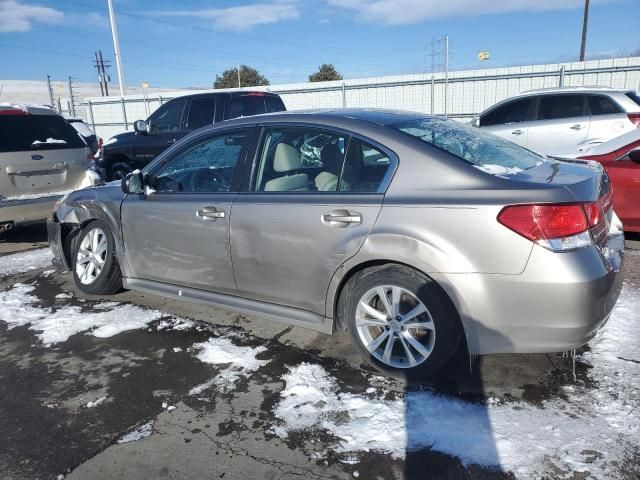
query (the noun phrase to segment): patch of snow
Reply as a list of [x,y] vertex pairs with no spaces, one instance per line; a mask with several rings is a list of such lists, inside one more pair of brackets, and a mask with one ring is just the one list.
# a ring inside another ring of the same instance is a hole
[[205,342],[194,344],[192,349],[199,350],[197,357],[202,362],[218,365],[228,364],[229,366],[209,381],[195,387],[191,389],[190,394],[198,394],[215,384],[222,392],[227,392],[233,389],[236,383],[240,378],[249,376],[252,372],[267,364],[269,360],[259,360],[255,357],[260,353],[266,351],[266,347],[260,346],[255,348],[246,346],[236,346],[230,339],[223,337],[218,338],[211,338]]
[[169,412],[175,409],[176,407],[172,405],[171,405],[167,407],[167,411],[169,411]]
[[483,165],[473,164],[476,168],[487,173],[499,176],[509,176],[517,174],[523,171],[523,169],[515,167],[506,167],[501,165],[493,164],[481,164]]
[[153,419],[152,420],[138,427],[134,430],[128,433],[117,440],[117,444],[127,443],[137,441],[149,436],[153,433],[154,423]]
[[177,317],[174,317],[169,319],[158,322],[156,327],[157,331],[170,330],[181,331],[188,330],[195,327],[195,322]]
[[[613,478],[640,446],[640,415],[636,412],[640,399],[640,352],[637,347],[640,336],[640,295],[636,287],[625,285],[619,301],[608,323],[590,344],[591,350],[581,357],[592,365],[590,376],[599,383],[595,390],[576,383],[565,390],[568,399],[556,398],[544,401],[540,407],[523,402],[501,402],[473,403],[425,391],[411,392],[395,400],[386,400],[382,397],[371,399],[363,395],[340,392],[336,380],[319,365],[305,363],[291,368],[284,378],[285,388],[273,413],[282,423],[273,428],[274,433],[284,438],[295,430],[324,429],[340,439],[335,450],[342,453],[375,450],[387,452],[394,458],[404,458],[407,451],[428,448],[457,457],[465,464],[477,464],[504,469],[522,478],[539,478],[559,475],[557,471],[588,472],[596,478]],[[600,452],[593,456],[589,451]]]
[[106,401],[107,397],[105,396],[103,396],[94,401],[91,401],[86,404],[86,407],[89,408],[95,407]]
[[53,258],[53,254],[49,248],[42,248],[40,249],[30,250],[0,257],[0,277],[26,272],[30,270],[45,268],[51,265],[51,261]]
[[56,270],[54,269],[51,269],[43,271],[41,275],[44,277],[47,277],[56,272]]
[[9,197],[3,197],[0,201],[0,205],[3,201],[18,200],[27,200],[44,198],[60,196],[63,196],[73,191],[74,190],[65,190],[63,191],[59,191],[43,193],[26,194],[13,196]]
[[55,298],[60,300],[69,299],[73,298],[73,295],[69,293],[63,292],[64,293],[57,294],[55,297]]
[[93,312],[83,312],[79,306],[65,306],[54,311],[50,308],[34,307],[39,299],[31,293],[36,289],[32,286],[18,283],[6,291],[0,293],[0,319],[8,324],[9,328],[30,324],[29,329],[37,332],[37,336],[45,346],[66,341],[71,336],[84,331],[101,339],[113,336],[124,331],[141,328],[162,316],[161,312],[132,305],[122,305],[109,310]]
[[57,139],[50,137],[45,140],[47,141],[36,140],[32,142],[31,146],[36,146],[50,144],[67,144],[66,140],[61,139]]
[[182,348],[178,347],[174,347],[173,350],[174,353],[178,353],[183,351]]

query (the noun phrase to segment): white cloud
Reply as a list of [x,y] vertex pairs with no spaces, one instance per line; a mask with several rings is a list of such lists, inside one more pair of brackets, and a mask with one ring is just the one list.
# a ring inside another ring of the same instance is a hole
[[165,11],[147,12],[158,16],[167,16],[174,17],[178,16],[199,18],[200,19],[213,21],[215,28],[222,30],[245,31],[259,25],[276,23],[281,21],[297,19],[300,15],[296,4],[289,2],[281,2],[277,3],[257,3],[224,8],[215,8],[196,10]]
[[[578,8],[584,6],[584,0],[491,0],[480,2],[476,0],[376,0],[326,0],[331,6],[355,11],[358,19],[366,21],[377,22],[394,25],[416,23],[428,20],[459,16],[475,16],[523,11],[539,11]],[[609,0],[598,0],[602,3]]]
[[0,32],[25,32],[30,30],[33,22],[52,23],[57,23],[63,20],[64,13],[53,8],[36,5],[29,5],[13,0],[0,0]]

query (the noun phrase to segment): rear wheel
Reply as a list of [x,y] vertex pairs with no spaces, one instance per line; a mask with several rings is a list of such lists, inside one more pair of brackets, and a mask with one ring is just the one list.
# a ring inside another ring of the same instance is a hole
[[90,294],[113,294],[122,289],[122,281],[121,274],[115,251],[115,241],[108,227],[104,222],[96,220],[86,225],[75,239],[75,243],[72,253],[72,268],[75,284],[82,292]]
[[341,299],[342,304],[341,313],[345,315],[352,341],[365,359],[377,369],[387,374],[413,379],[419,379],[433,374],[446,363],[457,350],[461,339],[461,329],[458,316],[448,297],[435,282],[419,272],[401,265],[386,265],[365,270],[354,277],[351,286],[345,290],[347,298]]

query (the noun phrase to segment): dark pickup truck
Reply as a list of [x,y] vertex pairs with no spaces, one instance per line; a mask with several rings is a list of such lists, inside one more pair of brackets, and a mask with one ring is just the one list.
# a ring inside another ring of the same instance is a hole
[[207,125],[233,118],[287,110],[279,95],[260,91],[242,91],[240,92],[215,92],[181,96],[164,103],[146,120],[139,120],[134,123],[134,132],[125,132],[114,136],[104,143],[102,155],[98,163],[101,175],[106,181],[122,179],[128,173],[146,165],[165,149],[192,131]]

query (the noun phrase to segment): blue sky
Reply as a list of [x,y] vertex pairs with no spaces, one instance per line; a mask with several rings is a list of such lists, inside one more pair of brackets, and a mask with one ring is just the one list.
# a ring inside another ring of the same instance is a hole
[[[449,34],[452,70],[576,60],[579,51],[583,0],[229,0],[223,1],[183,0],[114,0],[123,59],[126,84],[139,84],[141,78],[158,87],[211,86],[216,74],[239,63],[255,66],[269,78],[272,84],[304,81],[322,62],[332,63],[347,78],[431,71],[430,40]],[[81,81],[94,81],[96,77],[92,64],[94,50],[101,49],[107,59],[113,60],[113,47],[110,34],[106,0],[0,0],[0,79],[43,79],[47,73],[60,80],[68,74]],[[638,31],[640,0],[591,0],[587,56],[593,59],[640,50]],[[477,60],[478,50],[488,50],[492,58],[484,63]],[[118,79],[114,67],[111,71],[114,88]]]

